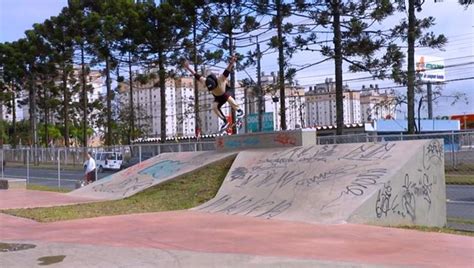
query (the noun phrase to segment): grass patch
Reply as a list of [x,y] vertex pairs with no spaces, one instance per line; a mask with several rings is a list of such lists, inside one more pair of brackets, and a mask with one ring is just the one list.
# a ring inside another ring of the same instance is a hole
[[451,174],[464,175],[474,174],[474,164],[468,163],[460,163],[453,167],[452,165],[446,164],[445,167],[445,171],[447,174]]
[[70,189],[54,187],[40,185],[32,184],[27,184],[26,189],[30,190],[45,191],[57,192],[66,193],[71,191]]
[[437,227],[417,226],[397,226],[396,228],[408,229],[421,231],[426,232],[431,232],[444,233],[460,235],[469,236],[473,236],[474,238],[474,232],[457,230],[450,228],[442,227],[444,228]]
[[154,186],[132,196],[121,200],[108,201],[55,207],[23,209],[14,209],[4,210],[0,212],[16,216],[32,219],[41,222],[48,222],[105,216],[177,210],[188,209],[199,205],[211,199],[215,196],[235,158],[231,157],[204,168],[192,173],[184,175],[176,179]]
[[447,174],[446,174],[446,184],[450,184],[467,185],[474,185],[474,174],[468,175]]
[[474,219],[455,218],[447,218],[448,222],[458,223],[463,224],[469,224],[474,225]]

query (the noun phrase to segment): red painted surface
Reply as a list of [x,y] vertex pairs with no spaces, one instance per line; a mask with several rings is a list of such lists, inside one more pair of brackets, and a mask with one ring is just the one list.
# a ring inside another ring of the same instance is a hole
[[49,206],[53,206],[77,203],[82,203],[86,202],[97,201],[97,199],[84,198],[80,197],[75,197],[60,193],[43,191],[36,191],[20,189],[11,189],[9,190],[0,190],[0,209],[13,208],[41,207]]
[[276,136],[278,137],[275,137],[274,141],[283,145],[296,145],[296,139],[290,135],[283,133],[281,133]]
[[0,213],[0,240],[19,240],[57,242],[124,247],[138,247],[183,250],[214,253],[236,253],[266,256],[275,256],[370,264],[427,266],[434,267],[471,267],[474,260],[474,238],[462,236],[369,226],[347,224],[335,225],[319,225],[294,222],[271,220],[240,216],[230,216],[222,214],[209,214],[187,211],[125,215],[47,223],[39,223],[6,215]]

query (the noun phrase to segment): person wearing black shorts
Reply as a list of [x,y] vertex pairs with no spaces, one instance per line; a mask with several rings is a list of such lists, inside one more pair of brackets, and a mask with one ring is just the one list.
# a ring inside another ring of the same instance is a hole
[[227,84],[228,76],[232,70],[233,66],[236,61],[236,57],[232,56],[227,67],[222,74],[218,78],[215,74],[211,74],[206,77],[204,77],[198,74],[192,69],[187,61],[184,63],[184,67],[202,84],[209,90],[214,97],[214,102],[212,108],[214,112],[223,122],[222,126],[220,128],[220,132],[228,128],[229,124],[221,108],[227,101],[232,109],[236,111],[237,118],[241,118],[245,115],[242,110],[236,102],[235,99],[226,93]]

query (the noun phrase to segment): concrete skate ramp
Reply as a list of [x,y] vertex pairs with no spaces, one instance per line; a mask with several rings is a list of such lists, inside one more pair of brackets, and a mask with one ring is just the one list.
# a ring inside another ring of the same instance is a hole
[[206,166],[236,154],[234,153],[217,153],[214,151],[206,152],[191,152],[169,153],[164,153],[135,165],[129,168],[97,181],[84,187],[69,193],[70,195],[83,197],[112,200],[125,198],[160,183],[164,182]]
[[209,212],[320,223],[342,223],[346,222],[383,225],[411,225],[444,226],[446,222],[446,206],[443,144],[442,140],[422,140],[387,143],[367,143],[331,145],[318,145],[301,147],[257,150],[240,152],[233,164],[223,184],[215,198],[194,209]]

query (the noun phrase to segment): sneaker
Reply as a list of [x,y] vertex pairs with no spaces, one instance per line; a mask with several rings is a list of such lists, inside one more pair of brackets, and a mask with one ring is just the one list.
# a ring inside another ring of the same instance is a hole
[[238,118],[242,118],[244,115],[244,113],[242,109],[238,109],[240,110],[237,110],[236,115]]
[[229,124],[230,123],[226,122],[220,127],[220,130],[221,132],[226,130],[229,126]]

